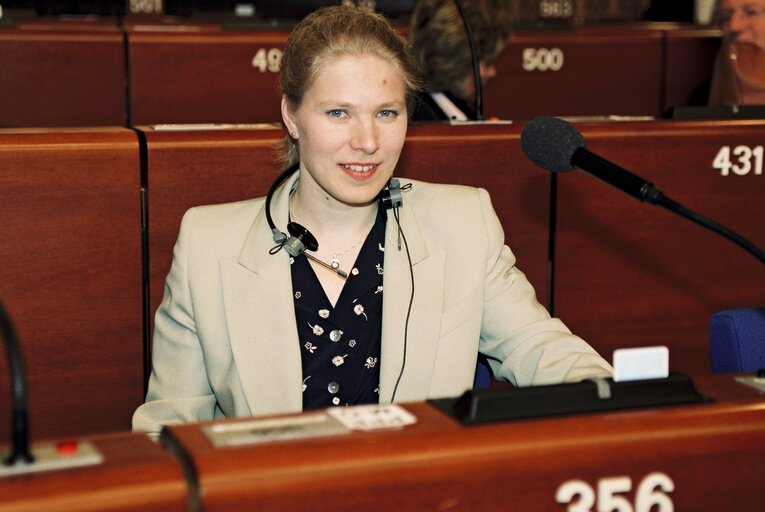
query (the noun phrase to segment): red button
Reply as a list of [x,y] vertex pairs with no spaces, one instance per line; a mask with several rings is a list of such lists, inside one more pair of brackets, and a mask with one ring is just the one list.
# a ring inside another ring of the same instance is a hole
[[77,452],[79,448],[78,442],[74,441],[60,441],[56,446],[56,452],[61,455],[71,455]]

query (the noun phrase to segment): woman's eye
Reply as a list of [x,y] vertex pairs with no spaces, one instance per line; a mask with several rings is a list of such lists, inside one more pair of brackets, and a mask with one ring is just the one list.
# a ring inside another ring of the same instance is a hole
[[382,117],[394,117],[398,115],[398,112],[394,110],[383,110],[378,114]]
[[337,109],[333,109],[335,110],[331,110],[327,113],[332,117],[334,117],[338,118],[343,116],[343,110]]

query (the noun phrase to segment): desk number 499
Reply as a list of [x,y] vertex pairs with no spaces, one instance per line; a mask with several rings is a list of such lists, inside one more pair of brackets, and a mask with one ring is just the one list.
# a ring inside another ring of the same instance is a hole
[[753,171],[754,175],[762,175],[763,171],[763,146],[750,147],[744,145],[734,146],[732,150],[730,146],[722,146],[714,158],[712,165],[714,169],[718,169],[722,176],[728,176],[732,170],[734,174],[741,176],[746,175]]
[[562,484],[558,489],[556,495],[556,501],[560,504],[568,504],[567,512],[593,512],[593,506],[597,505],[594,512],[673,512],[674,508],[673,502],[668,494],[674,490],[674,484],[670,477],[660,472],[654,472],[647,475],[638,485],[634,499],[634,505],[626,497],[619,494],[631,492],[632,488],[632,479],[627,476],[602,478],[598,481],[596,490],[587,482],[580,480],[570,480]]

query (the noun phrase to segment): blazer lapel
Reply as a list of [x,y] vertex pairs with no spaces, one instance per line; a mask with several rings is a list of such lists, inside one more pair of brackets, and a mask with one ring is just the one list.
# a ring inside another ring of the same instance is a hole
[[[443,294],[445,251],[439,247],[427,247],[419,225],[405,199],[399,210],[400,224],[409,249],[414,277],[414,295],[410,318],[407,322],[412,286],[410,274],[410,265],[403,239],[398,251],[398,226],[390,210],[386,228],[381,365],[380,403],[388,403],[394,397],[396,402],[422,400],[428,395],[438,343],[443,303]],[[396,389],[396,385],[403,366],[404,372]]]
[[[221,261],[222,288],[231,348],[243,390],[252,414],[272,413],[298,411],[302,409],[301,362],[292,291],[289,256],[283,249],[272,255],[268,252],[275,244],[263,208],[254,220],[237,261]],[[272,215],[277,226],[287,226],[289,193],[296,178],[293,177],[275,193],[272,203]]]

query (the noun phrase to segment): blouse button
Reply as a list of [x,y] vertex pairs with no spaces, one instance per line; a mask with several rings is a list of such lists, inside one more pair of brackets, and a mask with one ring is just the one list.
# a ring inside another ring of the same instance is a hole
[[330,393],[333,394],[337,393],[339,390],[339,384],[335,382],[330,382],[327,388]]
[[330,332],[329,336],[331,341],[336,342],[337,342],[341,339],[343,332],[340,330],[335,329]]

